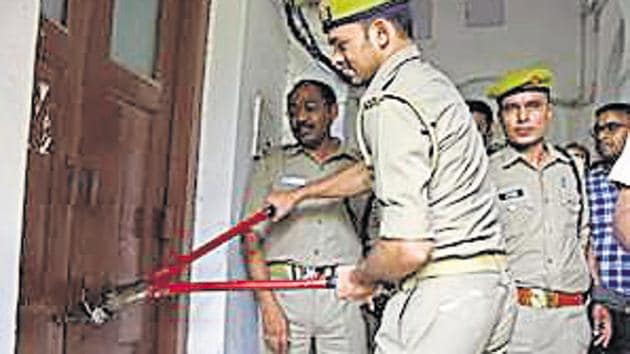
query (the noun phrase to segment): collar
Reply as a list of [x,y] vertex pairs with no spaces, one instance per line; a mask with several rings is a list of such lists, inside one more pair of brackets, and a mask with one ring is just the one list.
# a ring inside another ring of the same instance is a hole
[[608,174],[612,168],[614,164],[614,162],[610,162],[602,160],[593,163],[590,169],[593,172],[599,172],[603,173]]
[[410,44],[389,57],[380,67],[375,74],[366,91],[366,94],[369,94],[381,91],[386,84],[391,81],[403,64],[412,59],[421,58],[421,52],[415,44]]
[[[552,145],[544,142],[544,148],[547,153],[548,159],[545,163],[543,167],[544,168],[556,162],[557,161],[569,164],[571,163],[570,157],[565,154]],[[505,146],[505,151],[506,156],[501,166],[505,169],[518,162],[524,163],[531,167],[532,167],[525,157],[525,155],[518,151],[510,145]]]
[[[335,138],[335,139],[339,140],[339,145],[336,151],[330,155],[323,161],[321,163],[322,165],[330,162],[336,160],[343,158],[349,158],[355,160],[357,159],[353,149],[345,141]],[[305,150],[302,145],[296,144],[290,146],[288,151],[291,156],[304,155],[305,157],[315,161]]]

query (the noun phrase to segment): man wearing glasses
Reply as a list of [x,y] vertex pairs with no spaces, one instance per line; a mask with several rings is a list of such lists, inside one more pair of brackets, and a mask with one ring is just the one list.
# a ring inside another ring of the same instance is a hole
[[630,253],[624,250],[614,235],[613,226],[615,207],[618,197],[618,187],[607,179],[614,164],[620,157],[627,139],[630,120],[630,105],[623,103],[609,103],[597,109],[595,115],[595,122],[592,132],[596,145],[597,150],[602,159],[592,167],[587,176],[587,188],[590,210],[592,249],[598,265],[600,282],[595,284],[593,291],[593,300],[606,306],[611,312],[613,327],[613,335],[607,353],[625,353],[630,346],[630,333],[625,333],[624,328],[630,328],[630,315],[626,314],[626,310],[630,308],[630,276],[624,274],[624,269],[630,269]]
[[[547,68],[533,67],[508,72],[487,90],[488,95],[497,100],[500,120],[509,145],[491,156],[490,171],[496,185],[500,212],[500,222],[505,233],[509,267],[515,279],[519,304],[516,325],[508,347],[508,353],[586,353],[591,339],[591,332],[586,307],[587,293],[591,282],[586,255],[589,234],[588,213],[581,170],[568,154],[547,143],[545,137],[553,116],[550,98],[552,74]],[[606,309],[598,305],[595,322],[606,324],[595,340],[606,343],[611,332]]]

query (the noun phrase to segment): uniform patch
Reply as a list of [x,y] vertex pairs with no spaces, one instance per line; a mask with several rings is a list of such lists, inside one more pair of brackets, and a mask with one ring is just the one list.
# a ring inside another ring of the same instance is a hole
[[288,175],[290,176],[282,176],[280,180],[280,184],[284,186],[291,187],[303,187],[307,182],[306,178],[299,176],[292,176]]
[[515,199],[523,198],[524,196],[524,190],[521,188],[513,188],[501,192],[498,194],[499,200],[504,201]]

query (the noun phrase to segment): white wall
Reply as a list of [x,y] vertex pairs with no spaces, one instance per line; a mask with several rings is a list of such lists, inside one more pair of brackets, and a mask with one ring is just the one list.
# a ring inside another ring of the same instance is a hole
[[624,98],[626,101],[630,101],[630,1],[624,0],[618,0],[623,13],[625,19],[626,33],[626,37],[625,52],[623,60],[624,66],[623,74],[624,78],[620,85],[620,97]]
[[[252,158],[251,151],[254,104],[256,95],[260,95],[264,101],[264,112],[261,119],[283,119],[283,100],[288,62],[288,40],[282,15],[282,8],[272,0],[247,1],[246,34],[242,71],[238,93],[239,105],[237,123],[236,149],[234,158],[231,162],[234,170],[233,180],[232,219],[236,220],[240,214]],[[258,353],[258,340],[256,336],[258,327],[257,316],[257,308],[251,292],[231,292],[227,293],[225,354]],[[228,277],[232,279],[243,279],[247,277],[239,242],[234,242],[229,246],[228,259]],[[263,125],[274,130],[281,125]],[[278,136],[279,132],[275,131],[268,134]]]
[[[229,161],[234,161],[235,156],[237,133],[238,101],[244,49],[246,4],[245,0],[237,1],[212,1],[205,73],[198,169],[197,174],[197,189],[195,213],[194,244],[200,245],[231,224],[234,175],[234,165]],[[224,352],[226,294],[221,292],[195,295],[191,296],[187,350],[188,354],[216,354]],[[192,281],[198,281],[227,278],[227,247],[221,247],[195,263],[192,270]]]
[[36,33],[39,1],[35,0],[3,1],[0,5],[0,76],[0,113],[0,150],[2,154],[0,173],[0,236],[2,242],[0,249],[0,332],[0,353],[10,353],[14,351],[16,323],[16,309],[18,294],[19,255],[22,230],[22,222],[28,125],[30,118],[30,106],[33,81]]
[[604,78],[607,73],[607,69],[606,64],[610,61],[612,45],[611,41],[615,33],[620,19],[624,19],[625,23],[625,43],[623,44],[625,51],[622,57],[613,59],[620,61],[621,67],[617,73],[617,81],[610,82],[611,86],[602,88],[603,90],[599,98],[601,102],[608,99],[619,100],[630,102],[630,1],[626,0],[616,0],[607,7],[602,16],[602,42],[601,60],[603,63],[601,74]]
[[[271,0],[234,0],[213,2],[204,92],[195,225],[195,244],[199,245],[228,227],[239,218],[241,206],[251,160],[250,154],[254,98],[258,93],[264,97],[267,116],[279,120],[282,116],[282,97],[284,92],[288,62],[288,41],[278,5]],[[188,353],[253,353],[257,351],[257,320],[255,304],[250,293],[219,293],[194,295],[191,300],[190,327],[188,341]],[[201,263],[193,268],[193,282],[212,279],[245,278],[238,239],[201,259]]]
[[[483,90],[491,83],[491,79],[499,75],[506,70],[517,68],[539,62],[547,65],[555,72],[554,95],[566,100],[577,97],[579,7],[577,0],[514,0],[506,1],[505,25],[497,27],[466,27],[464,1],[448,0],[434,1],[433,38],[421,43],[425,56],[443,70],[457,83],[465,96],[473,98],[485,98]],[[556,114],[557,118],[552,129],[552,135],[555,140],[564,140],[571,137],[566,128],[569,121],[576,118],[567,112],[561,111]],[[468,82],[474,82],[468,85],[461,85]]]
[[[555,73],[554,96],[561,101],[571,101],[578,98],[579,56],[579,21],[580,13],[579,0],[506,0],[505,24],[498,27],[466,27],[465,22],[465,2],[458,0],[433,0],[433,38],[421,42],[426,57],[447,73],[460,88],[465,97],[485,99],[484,90],[496,77],[506,70],[512,69],[535,63],[542,63],[549,66]],[[610,0],[604,12],[600,37],[598,93],[597,97],[600,101],[610,99],[607,93],[614,92],[616,98],[622,98],[630,85],[630,73],[625,82],[616,83],[615,87],[606,87],[607,65],[610,61],[611,38],[623,13],[618,9],[630,7],[630,0]],[[564,143],[571,140],[590,141],[588,135],[593,109],[592,105],[569,106],[558,104],[555,108],[555,119],[549,136],[553,142]],[[292,49],[289,71],[289,83],[303,75],[321,72],[300,49]],[[592,17],[587,24],[587,52],[585,70],[585,82],[588,88],[592,81],[593,59],[589,51],[593,49]],[[343,107],[352,107],[352,99],[357,93],[348,93],[343,85],[338,85]],[[352,120],[351,113],[346,120],[344,134],[352,136]],[[306,13],[317,33],[317,24],[312,13]],[[630,45],[626,45],[626,59],[630,57]],[[626,31],[630,33],[630,21],[627,21]],[[629,67],[628,60],[621,60]],[[285,128],[285,136],[290,135]]]

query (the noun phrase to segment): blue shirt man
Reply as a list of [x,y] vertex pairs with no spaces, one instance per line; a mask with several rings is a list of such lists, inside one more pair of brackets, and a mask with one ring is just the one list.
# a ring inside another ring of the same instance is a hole
[[587,174],[586,185],[591,214],[590,219],[592,248],[599,271],[599,284],[595,284],[593,295],[594,301],[603,303],[609,308],[613,323],[613,335],[606,353],[627,353],[630,346],[630,331],[624,330],[630,326],[630,253],[625,250],[615,235],[613,224],[617,200],[619,195],[618,186],[608,179],[612,166],[619,158],[626,142],[630,124],[630,105],[623,103],[611,103],[600,107],[596,112],[596,120],[592,132],[595,139],[597,149],[603,160],[595,164]]

